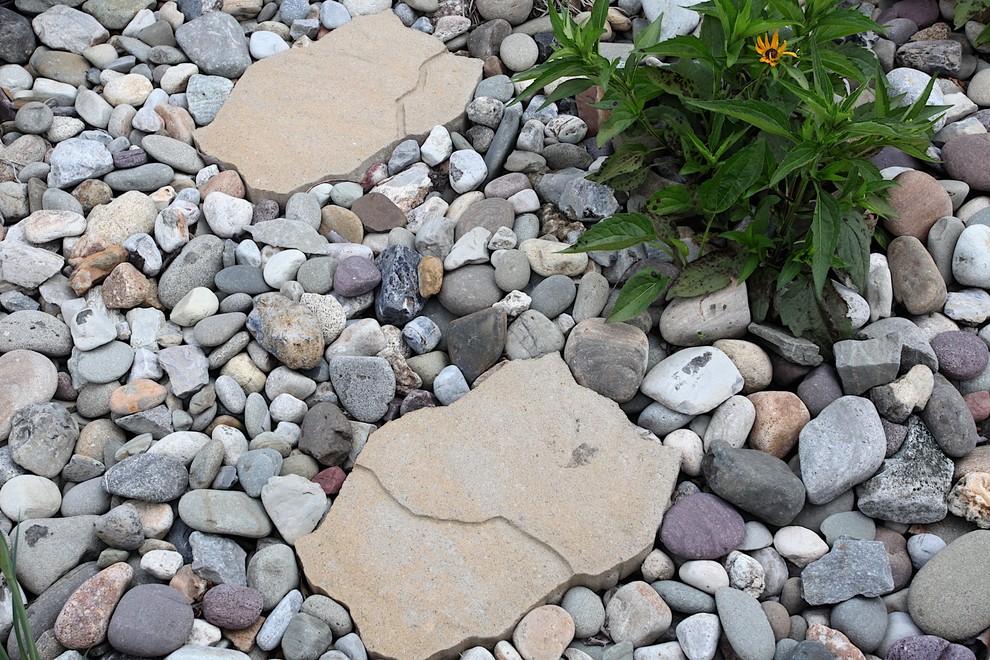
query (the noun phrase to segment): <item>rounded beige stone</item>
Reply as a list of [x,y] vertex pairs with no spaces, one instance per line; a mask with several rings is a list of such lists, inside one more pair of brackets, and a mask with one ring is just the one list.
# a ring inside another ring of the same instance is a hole
[[571,615],[561,607],[554,605],[545,605],[530,611],[517,625],[513,634],[513,644],[523,660],[558,660],[568,645],[574,638],[575,627]]
[[125,562],[118,562],[106,568],[84,582],[67,600],[59,613],[54,626],[54,633],[57,640],[67,649],[85,649],[101,643],[105,640],[110,619],[115,607],[126,590],[133,576],[133,568]]
[[752,447],[766,452],[778,458],[784,458],[796,445],[801,430],[810,420],[810,413],[804,403],[796,394],[786,391],[764,391],[749,395],[748,399],[753,403],[757,415],[749,434],[749,442]]
[[736,339],[720,339],[712,343],[714,347],[723,351],[735,365],[744,379],[744,386],[740,394],[749,394],[763,390],[770,384],[773,374],[772,364],[766,352],[760,347],[752,342]]

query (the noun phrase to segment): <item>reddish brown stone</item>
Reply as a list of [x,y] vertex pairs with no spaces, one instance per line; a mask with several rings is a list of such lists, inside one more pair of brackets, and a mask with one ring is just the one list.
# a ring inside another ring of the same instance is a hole
[[129,263],[125,262],[115,267],[105,281],[101,291],[105,305],[111,309],[129,309],[142,305],[151,291],[151,284],[146,276]]
[[586,123],[588,128],[587,137],[591,137],[596,136],[602,124],[607,121],[610,115],[610,111],[595,108],[592,104],[599,102],[602,97],[602,89],[596,86],[588,89],[576,96],[578,115]]
[[320,486],[327,495],[336,495],[342,486],[347,476],[343,469],[338,466],[333,466],[318,473],[312,480]]
[[105,640],[111,616],[133,577],[133,569],[128,563],[118,562],[108,567],[87,580],[72,594],[61,609],[54,626],[54,633],[57,640],[67,649],[85,649],[101,643]]
[[389,198],[382,194],[371,192],[361,197],[352,204],[351,211],[359,217],[364,227],[374,232],[386,232],[397,227],[404,227],[406,223],[406,217],[402,212]]
[[254,624],[245,629],[236,631],[230,630],[224,630],[224,636],[230,640],[234,647],[244,653],[250,652],[254,645],[255,639],[265,621],[265,616],[260,616]]
[[924,243],[927,239],[928,232],[939,218],[952,215],[952,203],[948,194],[935,178],[928,174],[917,170],[908,170],[898,175],[894,180],[899,185],[891,189],[889,202],[898,215],[884,219],[884,225],[894,236],[912,236]]
[[976,423],[982,422],[990,418],[990,392],[984,390],[971,393],[965,396],[964,398]]
[[178,572],[170,579],[169,586],[183,593],[191,604],[200,600],[209,588],[209,583],[205,580],[194,573],[190,564],[186,564],[180,568]]
[[211,178],[198,188],[203,200],[212,192],[219,191],[233,197],[243,199],[245,195],[245,189],[242,180],[236,171],[232,170],[225,170]]
[[764,451],[778,458],[782,458],[788,454],[796,444],[801,430],[810,420],[810,414],[805,404],[796,394],[786,391],[765,391],[752,394],[747,397],[754,405],[756,412],[755,420],[750,432],[749,441],[753,448]]
[[84,258],[69,279],[69,285],[77,295],[83,295],[93,286],[106,277],[119,265],[127,261],[128,253],[124,247],[117,245]]

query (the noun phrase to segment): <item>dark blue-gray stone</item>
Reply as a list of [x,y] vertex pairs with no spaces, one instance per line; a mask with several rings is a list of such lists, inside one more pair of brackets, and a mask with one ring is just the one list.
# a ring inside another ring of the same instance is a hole
[[954,458],[961,458],[973,451],[979,437],[972,414],[961,393],[941,374],[935,373],[933,392],[920,416],[927,426],[941,450],[948,456]]
[[375,310],[377,319],[381,322],[401,326],[418,316],[426,302],[419,292],[419,279],[418,268],[422,257],[412,249],[401,245],[393,245],[385,249],[376,261],[382,277],[380,289],[375,299]]
[[252,296],[271,291],[271,287],[265,282],[262,269],[247,265],[235,265],[220,270],[215,277],[215,285],[221,292],[230,294],[237,293],[245,293]]
[[503,353],[507,338],[507,315],[503,310],[489,307],[450,322],[446,335],[449,355],[452,363],[458,367],[469,384],[474,382],[481,374],[496,363]]
[[30,21],[25,17],[5,7],[0,7],[0,60],[16,64],[24,64],[28,61],[36,46],[35,36]]
[[773,525],[782,526],[790,524],[805,504],[805,487],[801,481],[782,460],[760,450],[736,449],[723,440],[714,440],[703,460],[702,466],[705,477],[712,491],[727,501]]

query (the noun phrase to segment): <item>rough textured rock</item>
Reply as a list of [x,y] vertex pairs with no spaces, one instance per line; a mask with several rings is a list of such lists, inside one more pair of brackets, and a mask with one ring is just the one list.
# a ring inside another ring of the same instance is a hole
[[[626,575],[638,568],[651,548],[678,470],[679,454],[640,438],[613,402],[576,384],[558,354],[537,359],[510,362],[461,400],[446,408],[425,409],[380,428],[363,451],[321,528],[295,542],[306,576],[314,588],[348,607],[370,653],[387,657],[447,657],[477,644],[489,645],[510,635],[519,613],[560,596],[573,585],[603,588],[612,574]],[[588,536],[587,522],[600,516],[610,520],[607,537]],[[503,579],[509,570],[533,576],[523,582]],[[403,571],[382,573],[379,567],[403,565]],[[587,483],[608,483],[610,488],[587,490]],[[411,479],[409,474],[431,474],[431,479]]]
[[[307,190],[316,182],[344,179],[358,181],[372,163],[386,160],[394,147],[409,136],[422,141],[435,125],[442,124],[451,130],[463,130],[464,110],[481,75],[481,62],[468,58],[458,58],[448,53],[441,42],[427,35],[406,29],[390,11],[353,19],[313,45],[260,61],[250,67],[211,124],[196,131],[194,138],[201,151],[240,172],[251,200],[274,199],[284,205],[291,193]],[[272,139],[261,148],[256,137],[243,132],[243,126],[267,125]],[[323,148],[311,151],[298,149],[315,134],[325,134]],[[394,115],[381,110],[396,106]],[[336,127],[331,133],[326,133],[326,126]]]

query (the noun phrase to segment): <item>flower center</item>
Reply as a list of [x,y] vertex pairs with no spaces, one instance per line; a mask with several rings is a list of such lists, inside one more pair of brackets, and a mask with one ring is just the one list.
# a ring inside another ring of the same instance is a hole
[[778,50],[773,48],[768,48],[764,54],[767,58],[771,59],[775,59],[779,57]]

